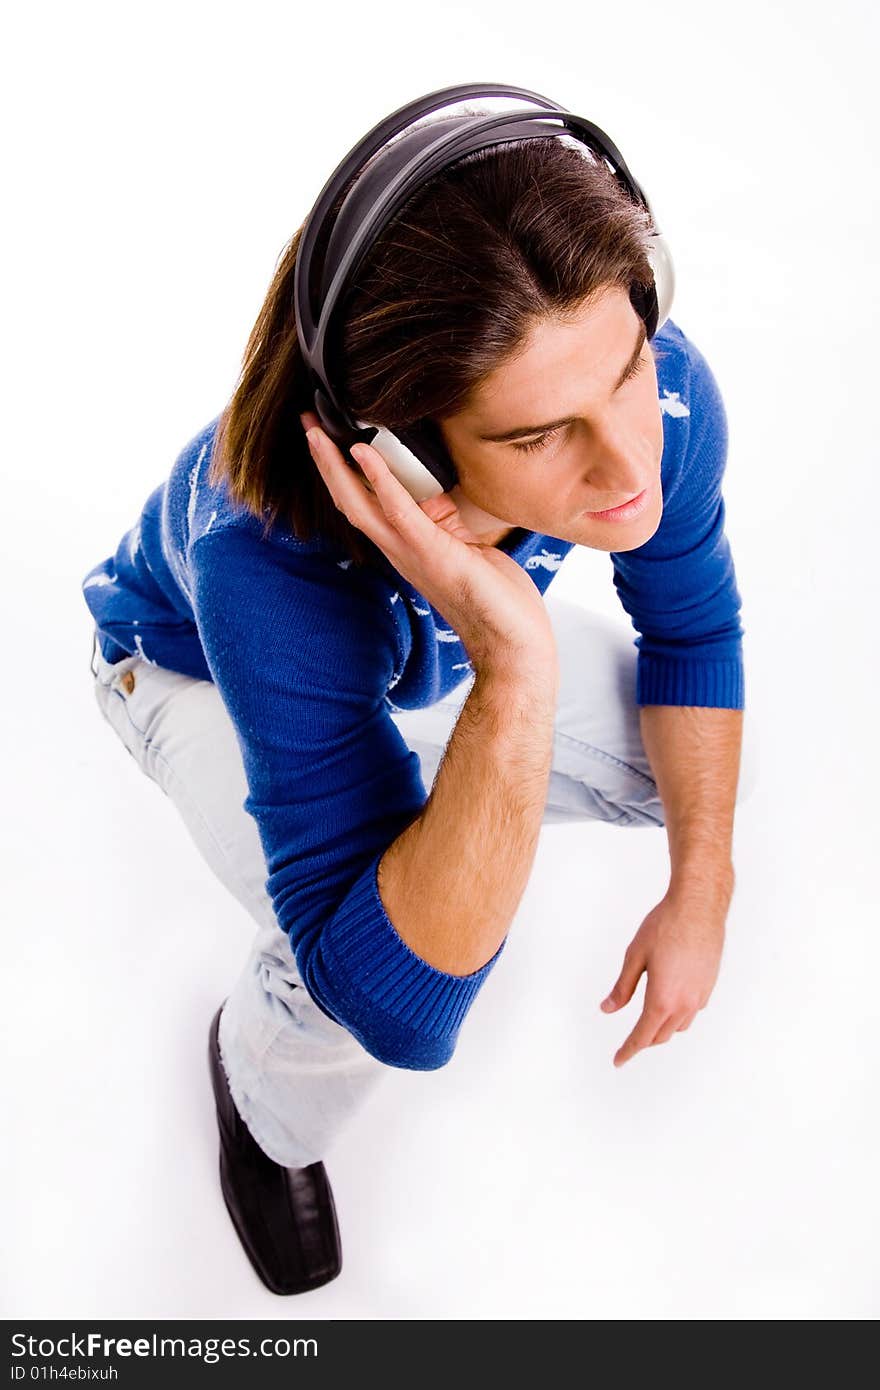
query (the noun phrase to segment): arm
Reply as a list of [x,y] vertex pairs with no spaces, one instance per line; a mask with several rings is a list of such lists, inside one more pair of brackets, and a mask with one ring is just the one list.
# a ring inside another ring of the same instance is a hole
[[705,357],[689,342],[676,354],[671,380],[687,403],[687,413],[664,416],[664,447],[661,470],[663,510],[658,529],[647,542],[631,551],[611,553],[614,587],[638,634],[635,641],[638,652],[636,701],[641,706],[683,706],[743,709],[745,701],[741,601],[731,549],[725,530],[726,510],[722,489],[729,444],[728,420],[718,385]]
[[644,1046],[659,1044],[689,1027],[697,1011],[708,1003],[720,966],[726,919],[734,885],[731,845],[741,746],[744,693],[741,604],[730,547],[724,530],[725,510],[721,489],[728,444],[727,420],[717,383],[703,356],[689,344],[689,372],[679,383],[690,414],[671,418],[664,458],[664,511],[658,531],[643,547],[612,556],[617,592],[638,630],[637,697],[643,741],[663,805],[672,868],[667,893],[641,924],[626,953],[621,973],[601,1008],[612,1013],[630,1001],[642,972],[649,972],[643,1012],[613,1060],[619,1067]]
[[613,1059],[616,1067],[622,1065],[644,1047],[667,1042],[678,1031],[685,1031],[709,999],[718,976],[725,935],[725,924],[734,888],[731,842],[741,746],[742,712],[737,710],[645,705],[639,713],[644,744],[662,800],[670,854],[671,873],[668,891],[642,922],[625,955],[621,973],[601,1008],[612,1013],[630,1001],[642,972],[648,972],[643,1011]]
[[[255,818],[266,859],[266,887],[306,988],[317,1004],[380,1061],[405,1068],[434,1069],[449,1061],[464,1017],[498,956],[525,877],[543,808],[552,734],[551,694],[525,701],[523,685],[512,675],[478,677],[456,729],[428,811],[418,755],[407,747],[385,704],[389,683],[402,658],[384,579],[343,568],[314,545],[265,541],[245,524],[206,532],[190,548],[195,615],[209,668],[236,730],[249,789],[244,808]],[[480,867],[489,835],[498,861]],[[506,776],[506,757],[520,758],[517,776]],[[495,796],[502,796],[508,814],[499,817]]]
[[742,710],[655,705],[640,708],[640,724],[644,746],[655,777],[663,806],[671,864],[671,887],[681,893],[731,896],[733,889],[732,840],[735,803],[741,752],[743,716]]
[[530,874],[542,821],[551,766],[558,669],[547,667],[523,675],[480,670],[460,714],[423,813],[391,845],[380,862],[380,892],[387,911],[408,946],[439,969],[460,973],[475,970],[497,951],[506,936]]

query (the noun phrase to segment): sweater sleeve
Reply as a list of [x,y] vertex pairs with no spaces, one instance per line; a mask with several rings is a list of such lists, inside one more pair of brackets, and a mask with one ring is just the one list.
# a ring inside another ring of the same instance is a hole
[[209,670],[236,730],[249,790],[243,807],[257,823],[269,873],[266,882],[280,928],[288,935],[302,981],[316,1004],[383,1063],[404,1068],[433,1070],[450,1060],[462,1020],[505,943],[478,971],[464,977],[446,973],[425,962],[402,939],[386,912],[377,887],[377,868],[384,851],[421,812],[427,798],[417,753],[411,751],[391,718],[385,699],[399,656],[396,624],[380,579],[371,573],[347,570],[327,553],[265,540],[250,530],[231,527],[202,534],[190,549],[194,611]]
[[[630,552],[612,552],[613,581],[621,602],[637,629],[637,703],[744,708],[743,627],[740,618],[741,601],[730,545],[724,529],[725,506],[721,488],[727,458],[728,423],[720,390],[708,363],[693,343],[688,342],[689,376],[685,384],[689,413],[684,419],[678,411],[669,420],[670,442],[679,446],[663,450],[670,463],[662,469],[664,508],[658,529],[646,543]],[[683,429],[685,439],[675,437]]]

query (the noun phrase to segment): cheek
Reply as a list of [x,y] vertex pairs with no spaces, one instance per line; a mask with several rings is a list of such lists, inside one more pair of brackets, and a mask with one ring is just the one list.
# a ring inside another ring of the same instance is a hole
[[652,444],[654,460],[659,462],[662,455],[664,444],[663,417],[658,398],[655,378],[652,390],[646,395],[641,414],[642,426],[645,438]]
[[657,462],[658,470],[664,449],[664,436],[662,415],[658,408],[655,416],[654,423],[654,440],[656,452],[655,457]]
[[[518,516],[521,509],[528,509],[534,492],[525,486],[514,468],[504,469],[496,466],[490,470],[470,468],[465,478],[460,477],[459,484],[453,489],[460,506],[467,510],[469,516],[475,523],[488,524]],[[536,488],[536,495],[540,496],[540,488]]]

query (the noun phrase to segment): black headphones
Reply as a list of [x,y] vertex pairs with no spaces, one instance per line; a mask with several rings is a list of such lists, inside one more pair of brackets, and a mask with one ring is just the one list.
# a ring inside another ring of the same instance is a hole
[[[295,317],[300,346],[314,392],[314,409],[327,433],[345,455],[352,444],[363,440],[375,447],[404,486],[419,501],[454,487],[459,477],[435,423],[427,419],[395,432],[352,418],[335,393],[328,353],[333,342],[334,317],[347,289],[374,240],[403,204],[434,176],[468,154],[513,140],[570,134],[609,164],[613,175],[648,211],[654,229],[647,251],[655,279],[647,291],[633,285],[629,295],[651,338],[669,315],[674,289],[674,268],[668,245],[657,227],[648,199],[609,137],[593,123],[526,89],[490,83],[457,85],[439,89],[401,107],[370,130],[333,171],[307,218],[298,248],[294,277]],[[523,97],[541,108],[503,113],[446,117],[399,136],[412,123],[443,106],[486,97]],[[356,181],[341,206],[328,240],[318,285],[314,283],[313,259],[321,231],[342,188],[372,158],[372,164]]]

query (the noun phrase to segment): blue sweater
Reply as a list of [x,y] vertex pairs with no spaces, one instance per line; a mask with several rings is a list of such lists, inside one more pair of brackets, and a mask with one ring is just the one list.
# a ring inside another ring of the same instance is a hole
[[[136,651],[145,661],[215,683],[236,729],[249,789],[243,806],[257,824],[267,863],[266,887],[313,1001],[384,1064],[417,1069],[435,1069],[450,1060],[462,1020],[506,943],[481,969],[464,977],[446,973],[423,961],[401,938],[384,909],[377,887],[377,864],[388,846],[421,813],[427,797],[417,754],[409,750],[390,713],[427,706],[454,690],[472,669],[458,635],[396,569],[357,568],[321,536],[301,541],[280,524],[262,541],[262,522],[206,482],[216,418],[186,445],[112,555],[92,567],[81,583],[104,656],[110,663]],[[705,358],[670,319],[654,338],[664,433],[662,465],[663,517],[654,537],[636,550],[610,554],[613,584],[637,631],[637,703],[744,707],[741,605],[724,519],[721,486],[727,451],[727,420],[719,389]],[[545,592],[573,543],[518,528],[500,543]]]

